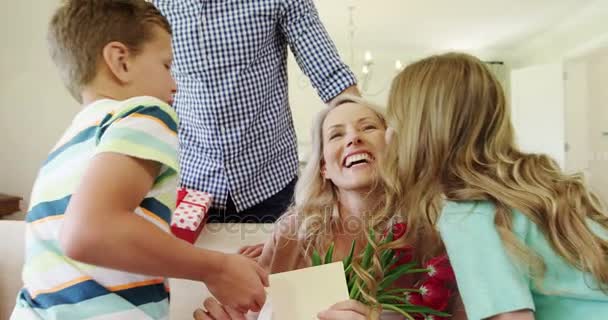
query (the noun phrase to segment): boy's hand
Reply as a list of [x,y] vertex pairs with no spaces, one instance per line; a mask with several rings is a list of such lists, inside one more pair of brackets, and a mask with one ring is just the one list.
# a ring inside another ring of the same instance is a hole
[[205,283],[209,290],[217,299],[223,305],[234,308],[239,312],[244,314],[250,310],[256,312],[260,311],[266,300],[266,294],[264,288],[268,286],[268,273],[254,261],[249,258],[236,254],[227,254],[221,262],[218,269],[220,273],[207,276]]
[[372,309],[368,306],[362,303],[355,300],[347,300],[336,304],[332,306],[328,309],[321,312],[317,315],[320,320],[364,320],[368,319],[372,312]]
[[245,246],[239,249],[238,253],[249,258],[254,259],[260,256],[262,252],[264,247],[264,243],[262,243],[251,246]]
[[211,297],[205,300],[203,304],[207,311],[200,309],[196,310],[193,315],[195,320],[247,320],[244,314],[239,312],[236,310],[227,306],[222,306],[215,298]]

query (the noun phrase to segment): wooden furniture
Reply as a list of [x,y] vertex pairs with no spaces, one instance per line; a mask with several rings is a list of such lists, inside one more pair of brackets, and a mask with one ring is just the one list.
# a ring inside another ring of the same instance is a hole
[[0,194],[0,217],[14,213],[20,211],[20,201],[23,199],[20,197],[7,195],[5,194]]

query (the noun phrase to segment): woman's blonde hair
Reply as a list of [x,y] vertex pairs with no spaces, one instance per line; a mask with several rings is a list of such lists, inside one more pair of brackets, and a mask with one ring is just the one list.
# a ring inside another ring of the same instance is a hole
[[[304,168],[301,174],[295,189],[295,205],[291,211],[291,215],[296,215],[299,229],[299,235],[304,245],[303,250],[305,256],[310,257],[313,251],[324,254],[333,240],[332,226],[336,221],[339,200],[336,186],[322,176],[323,154],[323,124],[329,112],[334,108],[346,103],[356,103],[370,108],[378,117],[386,129],[386,123],[383,111],[378,107],[359,97],[344,94],[334,100],[331,105],[318,113],[315,119],[312,129],[312,141],[311,150]],[[381,275],[379,257],[372,258],[374,267],[377,271],[371,274],[359,266],[360,257],[353,262],[354,270],[364,279],[365,287],[362,291],[364,297],[372,306],[376,302],[374,294],[378,279]],[[370,235],[367,228],[380,229],[380,224],[389,220],[392,215],[383,210],[374,210],[362,215],[365,221],[359,221],[363,227],[357,230],[363,231],[361,241],[370,241]]]
[[592,274],[597,280],[602,290],[606,291],[608,283],[608,242],[597,235],[590,229],[588,222],[593,221],[608,230],[608,217],[596,196],[586,188],[582,175],[564,175],[554,161],[545,155],[524,153],[516,147],[509,110],[502,87],[494,76],[480,60],[467,54],[449,53],[426,58],[405,68],[393,81],[387,111],[388,122],[397,132],[388,148],[387,162],[381,173],[386,193],[387,210],[402,213],[411,228],[406,237],[408,242],[419,243],[429,237],[438,238],[434,227],[445,201],[487,200],[496,204],[495,225],[510,254],[526,267],[537,282],[544,276],[545,266],[541,258],[517,239],[512,230],[512,209],[517,209],[538,226],[555,252],[577,269]]

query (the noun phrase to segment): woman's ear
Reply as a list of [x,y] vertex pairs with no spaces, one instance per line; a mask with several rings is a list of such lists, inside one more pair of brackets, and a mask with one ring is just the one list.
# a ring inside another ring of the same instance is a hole
[[321,166],[321,174],[323,178],[323,179],[327,179],[326,174],[326,167],[324,163],[322,163]]
[[127,46],[120,42],[114,41],[105,45],[102,52],[103,60],[110,72],[116,79],[122,83],[127,83],[131,81],[130,64],[130,52]]

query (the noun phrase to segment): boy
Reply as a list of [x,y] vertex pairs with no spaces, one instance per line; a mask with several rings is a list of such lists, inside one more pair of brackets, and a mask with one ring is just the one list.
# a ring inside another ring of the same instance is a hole
[[151,3],[141,0],[67,0],[55,13],[49,26],[49,43],[51,54],[70,92],[83,106],[40,170],[32,192],[30,209],[26,219],[26,260],[23,272],[24,287],[18,296],[12,319],[168,319],[168,293],[164,277],[184,278],[205,282],[209,289],[221,302],[242,310],[259,310],[265,299],[263,286],[267,286],[267,274],[251,259],[197,248],[169,234],[169,220],[174,207],[179,170],[177,147],[177,118],[170,106],[176,89],[170,70],[172,58],[170,25]]

